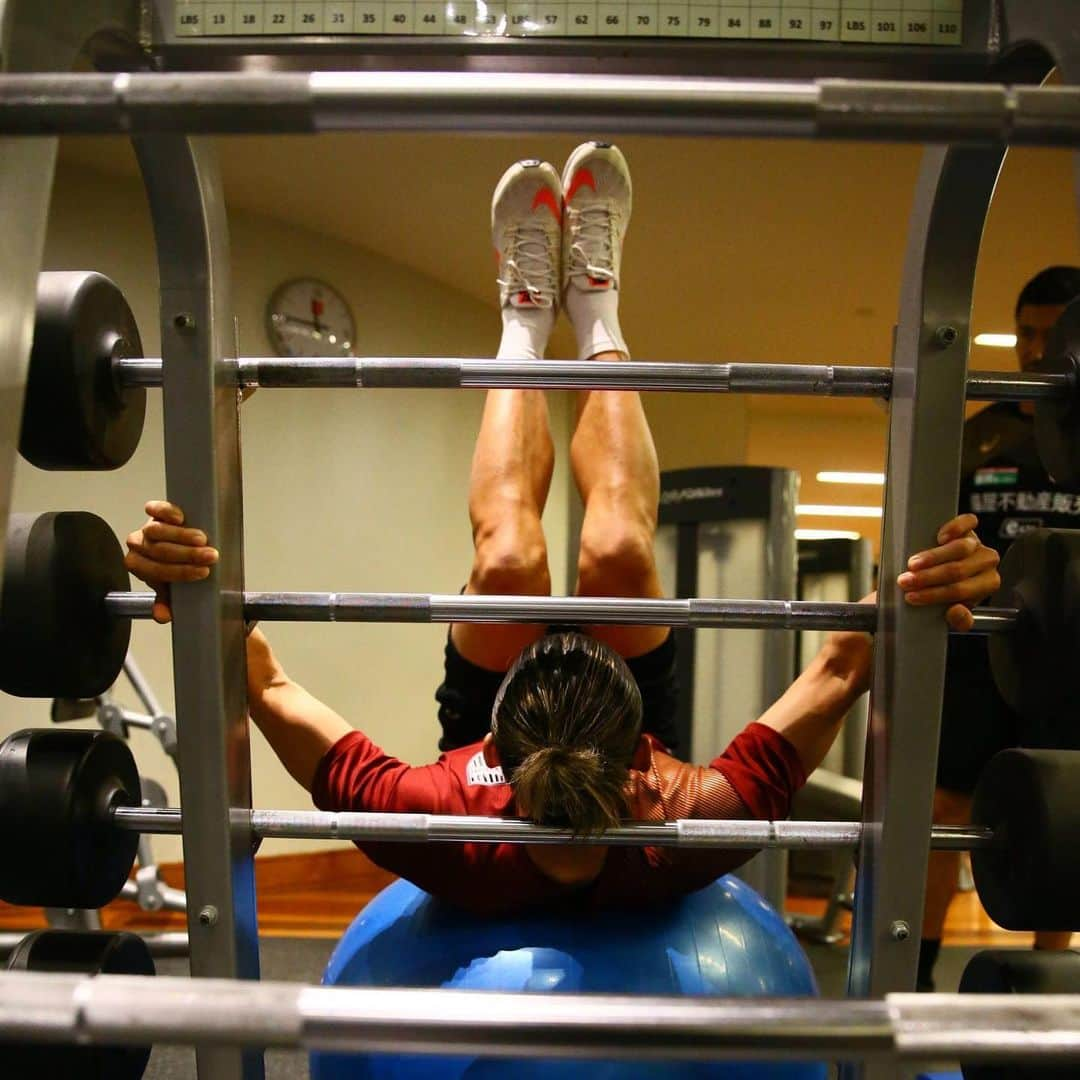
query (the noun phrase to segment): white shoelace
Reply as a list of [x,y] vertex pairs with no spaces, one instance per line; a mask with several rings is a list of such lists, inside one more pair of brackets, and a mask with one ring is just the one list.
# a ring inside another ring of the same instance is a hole
[[509,230],[506,241],[506,253],[503,260],[504,277],[497,278],[498,284],[513,293],[526,292],[534,305],[541,307],[552,307],[558,291],[558,262],[554,249],[555,238],[538,222],[526,221]]
[[571,242],[568,273],[570,277],[585,275],[599,281],[609,281],[615,278],[614,255],[617,221],[617,212],[608,204],[598,203],[578,209],[568,208]]

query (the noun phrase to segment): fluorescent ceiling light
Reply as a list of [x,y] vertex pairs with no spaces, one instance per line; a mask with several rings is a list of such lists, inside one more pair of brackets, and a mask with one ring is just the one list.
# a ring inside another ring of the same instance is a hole
[[825,529],[795,529],[795,536],[796,540],[812,540],[841,539],[856,540],[861,538],[861,534],[854,531],[833,530]]
[[879,518],[883,515],[881,507],[847,505],[801,504],[796,506],[796,515],[801,516],[872,518]]
[[885,479],[885,474],[880,472],[856,472],[834,471],[817,472],[816,479],[821,482],[843,484],[884,485]]
[[1011,334],[982,333],[976,336],[974,340],[974,345],[998,348],[1015,348],[1017,341],[1016,334]]

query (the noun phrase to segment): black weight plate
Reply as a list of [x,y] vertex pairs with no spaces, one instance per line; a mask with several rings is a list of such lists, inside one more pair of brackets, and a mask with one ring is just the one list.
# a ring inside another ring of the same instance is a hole
[[1080,701],[1080,683],[1074,677],[1080,650],[1080,530],[1036,530],[1013,541],[999,568],[1003,586],[990,603],[1019,609],[1018,623],[1011,632],[992,634],[989,639],[989,655],[995,684],[1005,701],[1024,718],[1032,743],[1051,746],[1077,746],[1076,716]]
[[50,470],[103,470],[119,468],[129,460],[138,445],[144,422],[146,394],[142,388],[120,388],[112,373],[112,359],[142,357],[142,346],[134,317],[117,285],[103,275],[87,271],[46,272],[39,275],[34,339],[27,379],[20,444],[21,455],[37,467]]
[[81,511],[10,515],[0,599],[0,689],[17,696],[90,698],[102,693],[114,683],[121,670],[130,639],[130,620],[112,617],[104,608],[105,593],[130,588],[121,547],[109,526],[95,515]]
[[[86,975],[113,974],[153,976],[156,969],[145,942],[135,934],[52,930],[41,930],[23,939],[9,957],[7,967],[14,971],[81,973]],[[139,1080],[144,1074],[151,1050],[150,1046],[121,1046],[107,1045],[88,1047],[56,1044],[10,1043],[2,1046],[4,1076],[19,1080],[52,1080],[57,1077],[75,1080]]]
[[[964,971],[959,987],[960,993],[1017,994],[1080,994],[1080,954],[1072,952],[1025,951],[1010,949],[984,951],[973,956]],[[1047,1066],[1011,1062],[1003,1065],[963,1063],[962,1070],[965,1080],[1065,1080],[1076,1076],[1076,1065]]]
[[[1072,490],[1080,486],[1080,393],[1066,399],[1038,400],[1035,406],[1035,435],[1040,457],[1046,470],[1059,485]],[[1080,297],[1065,309],[1049,336],[1044,356],[1034,369],[1043,372],[1077,376],[1080,365]]]
[[156,969],[149,948],[140,936],[126,932],[113,932],[46,929],[33,932],[22,939],[8,957],[7,970],[23,971],[88,974],[155,975]]
[[12,904],[96,909],[112,901],[121,891],[136,857],[138,834],[113,827],[107,820],[108,805],[140,806],[141,790],[136,763],[125,741],[106,732],[50,728],[17,732],[0,743],[0,833],[5,837],[5,857],[0,862],[0,897]]
[[972,821],[994,831],[990,846],[974,848],[970,856],[977,893],[988,915],[1005,929],[1063,931],[1080,929],[1080,860],[1076,859],[1074,844],[1080,832],[1080,751],[1030,750],[1017,748],[1000,752],[988,764],[979,781],[973,798]]

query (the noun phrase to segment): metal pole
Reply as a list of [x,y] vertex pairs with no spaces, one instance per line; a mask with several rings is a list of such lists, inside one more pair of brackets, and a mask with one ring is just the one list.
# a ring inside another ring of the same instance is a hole
[[1080,143],[1080,95],[1072,88],[823,79],[811,82],[659,76],[460,72],[439,72],[347,71],[311,72],[11,76],[0,81],[0,134],[25,135],[168,132],[209,133],[307,133],[343,130],[517,131],[526,123],[532,131],[595,131],[599,123],[609,132],[784,137],[1074,146]]
[[[593,835],[576,835],[571,831],[513,819],[403,813],[252,810],[234,812],[234,816],[244,816],[253,835],[261,839],[272,838],[410,842],[506,842],[539,845],[574,844],[605,846],[659,846],[753,850],[764,849],[827,849],[857,846],[863,826],[856,822],[760,821],[692,819],[655,823],[630,823]],[[177,834],[183,830],[183,814],[179,808],[113,807],[109,820],[121,830],[156,834]],[[933,826],[930,845],[941,850],[969,850],[992,843],[992,831],[979,827]]]
[[[136,148],[148,193],[157,244],[161,291],[162,350],[165,359],[164,412],[167,497],[185,508],[188,522],[204,529],[220,543],[222,554],[212,577],[195,589],[179,585],[172,590],[174,670],[182,802],[190,808],[184,819],[184,852],[192,976],[258,979],[259,962],[252,836],[243,812],[251,808],[250,754],[247,722],[244,626],[240,600],[243,586],[242,490],[240,464],[237,393],[224,369],[234,347],[234,325],[230,301],[228,235],[220,179],[210,142],[164,135],[136,140]],[[205,1046],[196,1049],[200,1080],[261,1080],[264,1068],[260,1053]]]
[[[791,630],[809,629],[877,632],[879,608],[866,603],[762,600],[553,597],[440,594],[252,592],[243,594],[243,612],[246,619],[269,622],[510,623],[548,622],[572,624],[655,625],[703,628]],[[118,617],[138,619],[151,618],[153,593],[110,592],[103,598],[107,610]],[[1017,618],[1016,608],[980,608],[973,611],[974,627],[969,633],[1011,632]]]
[[[975,269],[984,221],[1004,153],[1002,148],[984,150],[928,149],[916,191],[895,348],[886,500],[880,575],[883,582],[895,579],[912,551],[932,546],[939,525],[956,513],[971,303]],[[884,589],[880,595],[880,629],[876,641],[864,787],[864,828],[860,849],[848,987],[851,996],[870,997],[914,987],[921,928],[944,677],[946,627],[938,612],[899,603],[896,589]]]
[[[889,398],[893,371],[886,367],[765,363],[722,364],[642,361],[607,362],[504,360],[413,357],[348,357],[274,358],[244,357],[229,368],[242,388],[337,388],[480,389],[507,388],[568,390],[601,389]],[[1068,399],[1076,396],[1076,379],[1070,374],[1023,372],[973,372],[968,376],[967,395],[970,401]],[[114,376],[122,386],[152,388],[161,386],[161,360],[156,358],[120,358],[113,363]]]
[[150,684],[136,662],[133,654],[129,651],[124,663],[123,670],[145,709],[149,714],[151,722],[148,726],[152,727],[153,718],[163,715],[163,710]]
[[[772,473],[764,557],[764,585],[766,598],[796,602],[793,598],[797,595],[796,506],[798,500],[799,474],[792,470],[775,469]],[[762,713],[788,689],[795,666],[795,636],[777,629],[760,634],[762,651],[760,692]],[[785,850],[778,848],[763,851],[750,874],[740,871],[740,876],[756,887],[776,910],[783,913],[786,907],[788,879],[788,860]]]
[[309,986],[283,982],[248,983],[232,980],[205,980],[195,994],[188,978],[0,972],[0,1033],[5,1039],[88,1044],[190,1043],[389,1053],[465,1054],[500,1057],[589,1058],[654,1061],[767,1060],[854,1057],[885,1063],[960,1060],[968,1062],[1063,1064],[1080,1060],[1080,995],[890,995],[884,1000],[848,1001],[808,998],[723,999],[699,997],[483,992],[463,990]]

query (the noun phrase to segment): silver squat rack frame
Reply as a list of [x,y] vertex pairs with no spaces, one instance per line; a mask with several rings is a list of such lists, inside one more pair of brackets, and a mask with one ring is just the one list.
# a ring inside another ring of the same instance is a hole
[[[217,918],[191,926],[192,973],[224,978],[196,992],[164,981],[114,994],[112,981],[0,975],[0,1013],[10,1025],[32,985],[42,987],[39,1032],[55,1038],[135,1037],[132,1000],[161,1005],[153,1038],[178,1032],[197,1044],[201,1080],[255,1080],[263,1074],[261,1054],[234,1047],[267,1043],[271,1030],[224,1033],[245,1006],[282,1037],[304,1041],[328,991],[233,982],[258,976],[247,728],[244,720],[240,468],[225,222],[212,150],[192,130],[310,131],[332,129],[514,130],[527,110],[531,129],[907,139],[978,144],[987,149],[930,150],[919,185],[891,380],[890,442],[882,575],[887,581],[908,551],[927,545],[955,507],[971,290],[978,241],[1005,143],[1080,144],[1075,13],[1063,0],[969,0],[974,38],[957,61],[889,50],[879,73],[895,78],[907,69],[974,85],[922,86],[884,81],[795,83],[774,78],[779,63],[816,77],[844,67],[837,51],[796,44],[734,52],[741,73],[772,76],[772,83],[722,83],[701,78],[703,47],[681,50],[656,44],[657,69],[693,77],[594,75],[600,61],[590,43],[538,43],[499,51],[455,43],[425,50],[415,45],[280,43],[282,71],[269,76],[144,72],[150,64],[233,63],[228,50],[202,42],[156,50],[159,10],[122,0],[0,0],[0,135],[33,134],[46,138],[5,138],[0,146],[0,209],[5,221],[0,336],[1,415],[0,524],[5,525],[58,133],[108,131],[135,133],[157,233],[161,271],[168,492],[227,552],[212,583],[177,591],[174,644],[191,910],[213,907]],[[945,630],[928,612],[908,610],[887,592],[881,603],[850,990],[876,998],[913,984],[922,902],[921,867],[930,847],[929,810],[940,713]],[[764,1024],[769,1003],[670,1002],[603,1016],[575,998],[528,1000],[529,1009],[551,1018],[563,1008],[596,1022],[595,1052],[617,1052],[636,1025],[651,1051],[722,1054],[726,1017],[761,1006],[756,1023],[741,1028],[745,1053],[785,1054],[777,1035],[783,1017],[823,1055],[863,1057],[857,1031],[874,1031],[883,1056],[846,1068],[846,1076],[895,1076],[897,1046],[908,1056],[1076,1058],[1075,1000],[1013,1002],[990,1020],[994,1002],[935,998],[797,1003]],[[530,1036],[512,1002],[498,1037],[485,1010],[482,1036],[449,1023],[453,1045],[492,1052],[551,1051],[556,1024]],[[366,50],[367,63],[475,63],[476,71],[434,73],[421,90],[408,72],[284,73],[289,64]],[[347,992],[387,1003],[453,1007],[449,992]],[[346,1019],[331,1010],[317,1019],[328,1043],[350,1045]],[[649,69],[651,52],[636,42],[611,70]],[[127,68],[132,74],[67,75],[80,54],[105,71]],[[1032,87],[1056,62],[1067,85],[1053,90]],[[872,49],[859,50],[858,74],[876,74]],[[906,943],[887,934],[897,918],[912,928]],[[641,1026],[660,1009],[668,1024]]]

